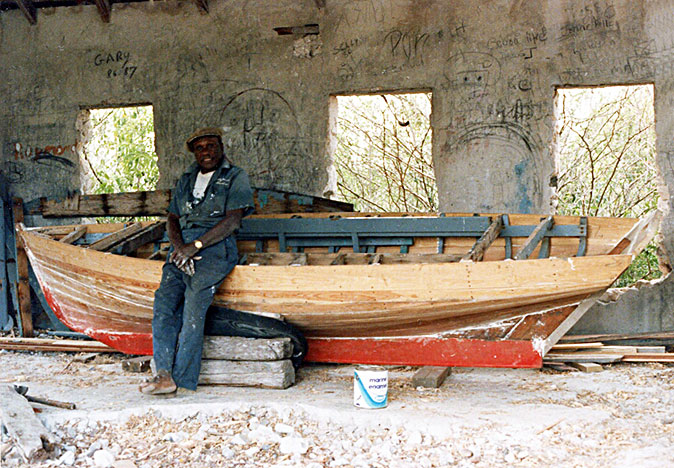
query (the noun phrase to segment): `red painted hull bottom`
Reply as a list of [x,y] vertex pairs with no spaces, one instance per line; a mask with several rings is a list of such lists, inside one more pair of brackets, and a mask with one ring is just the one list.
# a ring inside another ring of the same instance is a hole
[[[485,367],[538,368],[542,366],[542,357],[529,340],[488,340],[473,338],[441,338],[430,337],[373,338],[307,338],[309,350],[305,360],[311,362],[388,365],[399,365],[463,367]],[[153,355],[151,332],[111,332],[92,329],[82,330],[69,320],[53,297],[49,288],[43,287],[46,299],[59,319],[72,329],[80,331],[92,338],[124,353],[138,355]]]
[[[307,338],[309,350],[305,360],[309,362],[390,365],[440,366],[455,367],[485,367],[538,368],[542,366],[542,357],[539,351],[535,350],[531,340],[489,340],[474,338],[444,338],[429,336],[423,337],[378,338]],[[59,319],[72,329],[80,331],[92,338],[124,353],[138,355],[153,355],[151,332],[112,332],[93,329],[82,330],[69,320],[53,297],[49,288],[43,288],[47,300]]]
[[[304,360],[311,362],[392,365],[471,367],[538,368],[542,366],[542,358],[539,352],[534,349],[531,341],[509,340],[492,341],[488,340],[428,337],[406,337],[402,338],[308,338],[309,352]],[[88,334],[93,338],[128,354],[152,355],[152,339],[150,334],[135,334],[113,335],[93,331]]]

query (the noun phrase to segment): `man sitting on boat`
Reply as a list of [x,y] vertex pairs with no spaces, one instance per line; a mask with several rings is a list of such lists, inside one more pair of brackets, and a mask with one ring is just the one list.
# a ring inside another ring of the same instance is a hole
[[181,177],[172,195],[167,222],[167,231],[171,246],[163,271],[160,285],[155,294],[152,325],[153,339],[153,352],[156,370],[155,377],[139,386],[142,393],[157,395],[174,393],[179,388],[196,391],[201,364],[205,317],[216,290],[238,262],[238,253],[234,234],[243,218],[254,210],[253,195],[247,174],[240,168],[232,165],[225,157],[221,130],[217,128],[203,128],[194,132],[187,141],[187,148],[194,154],[195,162]]

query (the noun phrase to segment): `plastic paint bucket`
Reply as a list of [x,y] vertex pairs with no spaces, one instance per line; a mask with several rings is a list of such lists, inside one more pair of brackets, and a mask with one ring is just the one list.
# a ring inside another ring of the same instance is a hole
[[375,366],[361,366],[354,370],[354,403],[355,407],[372,409],[385,408],[388,402],[388,370]]

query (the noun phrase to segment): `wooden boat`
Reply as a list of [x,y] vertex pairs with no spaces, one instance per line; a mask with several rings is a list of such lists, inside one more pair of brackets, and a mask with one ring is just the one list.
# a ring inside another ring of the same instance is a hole
[[[510,367],[540,367],[545,354],[630,264],[634,256],[648,243],[659,223],[655,215],[642,220],[525,215],[415,214],[370,214],[350,212],[265,215],[247,218],[239,234],[240,263],[216,293],[215,305],[249,313],[278,315],[299,328],[309,341],[308,361],[379,364]],[[158,258],[161,251],[137,250],[132,258],[100,250],[121,251],[129,238],[118,225],[99,225],[19,229],[19,234],[46,299],[59,319],[73,330],[79,331],[128,354],[151,354],[151,325],[153,294],[160,281],[162,261],[142,257]],[[164,225],[135,225],[136,236]],[[84,245],[68,244],[77,236]],[[115,243],[115,237],[127,240]]]

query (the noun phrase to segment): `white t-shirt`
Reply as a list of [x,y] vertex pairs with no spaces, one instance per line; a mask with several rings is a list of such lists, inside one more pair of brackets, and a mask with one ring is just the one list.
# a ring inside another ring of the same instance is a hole
[[204,195],[209,182],[215,171],[212,171],[205,174],[199,172],[197,176],[193,190],[193,196],[197,199],[201,199]]

